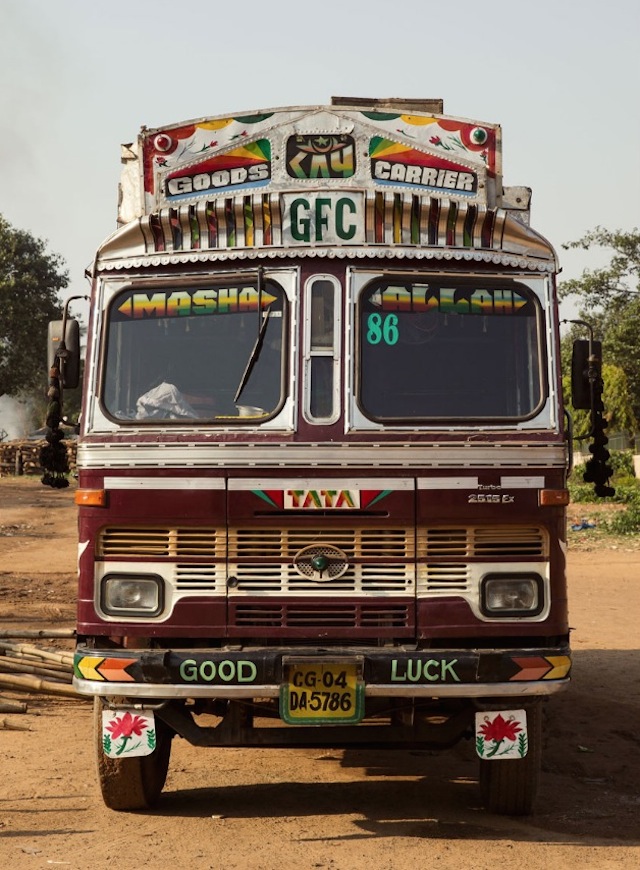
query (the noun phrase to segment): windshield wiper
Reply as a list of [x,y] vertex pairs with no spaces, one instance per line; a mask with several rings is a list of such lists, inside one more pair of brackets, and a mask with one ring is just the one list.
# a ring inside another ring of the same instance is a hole
[[262,348],[267,327],[269,320],[271,304],[265,310],[264,318],[260,326],[259,332],[253,347],[236,393],[234,397],[234,403],[237,403],[239,398],[247,384],[253,369],[259,357]]

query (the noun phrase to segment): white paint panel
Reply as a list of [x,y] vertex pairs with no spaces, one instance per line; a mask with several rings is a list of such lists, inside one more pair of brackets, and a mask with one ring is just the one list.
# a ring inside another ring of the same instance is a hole
[[466,490],[477,489],[479,485],[479,481],[478,477],[463,476],[462,477],[418,478],[417,484],[419,490],[442,490],[459,489]]
[[501,485],[503,488],[518,489],[542,489],[545,485],[545,477],[509,476],[503,476],[501,479]]

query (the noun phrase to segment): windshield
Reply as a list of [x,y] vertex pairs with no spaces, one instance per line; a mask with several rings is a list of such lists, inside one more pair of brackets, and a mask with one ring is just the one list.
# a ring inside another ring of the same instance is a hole
[[110,305],[102,395],[105,410],[114,418],[125,421],[169,421],[195,419],[223,422],[253,422],[273,416],[283,403],[284,366],[283,337],[286,303],[283,290],[271,281],[264,281],[260,287],[257,282],[192,288],[176,287],[153,291],[131,289],[117,296]]
[[540,333],[541,309],[530,290],[521,284],[478,280],[471,283],[432,282],[386,279],[373,282],[364,290],[359,302],[359,375],[358,402],[364,414],[375,420],[406,420],[432,418],[464,420],[474,419],[511,420],[530,418],[540,406],[544,395]]

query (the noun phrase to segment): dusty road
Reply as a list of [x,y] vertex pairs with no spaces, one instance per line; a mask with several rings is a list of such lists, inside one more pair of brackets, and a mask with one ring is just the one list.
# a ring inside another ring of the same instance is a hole
[[[299,870],[401,870],[418,867],[464,870],[563,868],[640,868],[640,552],[637,541],[591,542],[585,532],[570,550],[570,596],[575,658],[573,682],[569,692],[548,702],[544,770],[536,816],[523,820],[491,817],[479,805],[472,746],[459,747],[449,753],[292,750],[197,750],[176,739],[166,790],[156,811],[136,814],[114,813],[104,808],[95,782],[90,707],[86,702],[32,698],[27,715],[4,716],[31,731],[0,730],[0,868],[44,868],[58,866],[89,870],[156,868],[267,870],[283,867]],[[0,479],[0,626],[72,627],[74,616],[75,519],[71,492],[50,492],[35,481]]]

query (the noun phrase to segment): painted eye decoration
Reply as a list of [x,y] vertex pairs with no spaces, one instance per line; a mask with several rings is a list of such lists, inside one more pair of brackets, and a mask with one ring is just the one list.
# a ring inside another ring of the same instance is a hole
[[164,133],[159,133],[154,139],[154,146],[156,150],[163,153],[167,153],[173,150],[176,144],[170,136]]
[[474,127],[470,133],[470,139],[473,145],[482,146],[487,142],[488,138],[488,133],[484,128],[480,127]]

